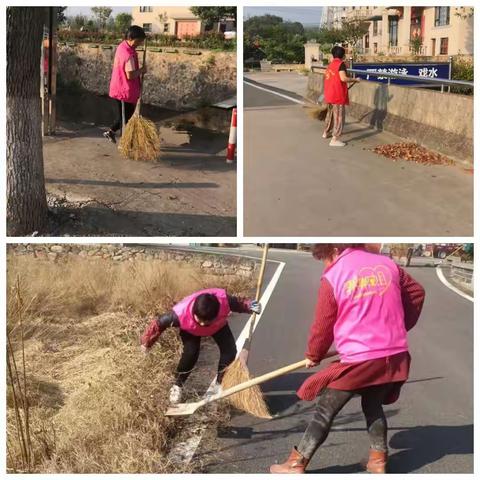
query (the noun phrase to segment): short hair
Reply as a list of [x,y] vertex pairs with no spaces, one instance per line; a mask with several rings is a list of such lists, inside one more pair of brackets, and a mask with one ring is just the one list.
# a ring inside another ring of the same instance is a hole
[[218,315],[220,308],[220,303],[215,294],[205,293],[199,295],[195,300],[193,307],[193,312],[198,318],[207,322],[213,321]]
[[348,248],[365,248],[365,243],[351,243],[341,244],[325,243],[323,244],[313,244],[311,250],[313,257],[319,260],[329,259],[333,257],[336,249],[339,254]]
[[342,59],[345,55],[345,49],[342,47],[337,45],[332,48],[331,53],[334,59],[335,58]]
[[125,39],[127,40],[144,39],[146,38],[146,34],[143,28],[139,26],[135,25],[131,25],[133,26],[130,26],[125,35]]

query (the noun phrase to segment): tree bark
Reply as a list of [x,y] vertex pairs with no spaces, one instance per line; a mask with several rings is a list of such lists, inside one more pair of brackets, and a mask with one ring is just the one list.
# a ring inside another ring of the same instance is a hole
[[43,35],[43,26],[46,16],[46,7],[7,7],[7,60],[6,85],[7,89],[6,110],[7,184],[7,234],[12,236],[29,235],[36,231],[42,231],[46,224],[48,211],[45,187],[41,122],[40,77],[41,44]]

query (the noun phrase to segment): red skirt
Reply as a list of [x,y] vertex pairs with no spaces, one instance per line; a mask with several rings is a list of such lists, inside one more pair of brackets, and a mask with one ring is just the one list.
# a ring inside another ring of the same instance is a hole
[[303,400],[312,401],[325,388],[349,391],[356,390],[370,386],[382,384],[392,384],[392,388],[388,392],[383,403],[388,404],[394,403],[399,397],[400,391],[403,384],[408,378],[410,366],[410,356],[408,352],[402,352],[398,354],[382,358],[355,363],[341,363],[338,361],[333,362],[324,369],[312,375],[305,381],[297,392],[298,397]]

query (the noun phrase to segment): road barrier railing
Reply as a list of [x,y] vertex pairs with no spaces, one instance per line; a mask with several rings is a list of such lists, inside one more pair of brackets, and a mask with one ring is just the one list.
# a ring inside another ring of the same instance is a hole
[[[347,72],[353,76],[360,75],[368,75],[374,77],[381,77],[387,79],[387,84],[390,84],[390,79],[407,80],[421,83],[423,85],[410,85],[409,88],[440,87],[441,92],[449,91],[450,87],[455,87],[465,89],[471,89],[473,92],[474,86],[474,82],[459,80],[453,80],[428,77],[421,77],[414,75],[403,75],[394,73],[369,71],[352,68],[347,68]],[[312,64],[311,69],[312,73],[319,70],[323,71],[327,69],[327,66],[320,64]]]

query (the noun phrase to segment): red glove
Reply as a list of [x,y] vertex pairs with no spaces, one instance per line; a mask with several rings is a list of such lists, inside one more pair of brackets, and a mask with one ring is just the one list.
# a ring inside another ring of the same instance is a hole
[[148,349],[152,347],[153,345],[158,339],[163,331],[163,330],[158,324],[155,316],[150,322],[143,334],[141,338],[141,343],[144,347]]

